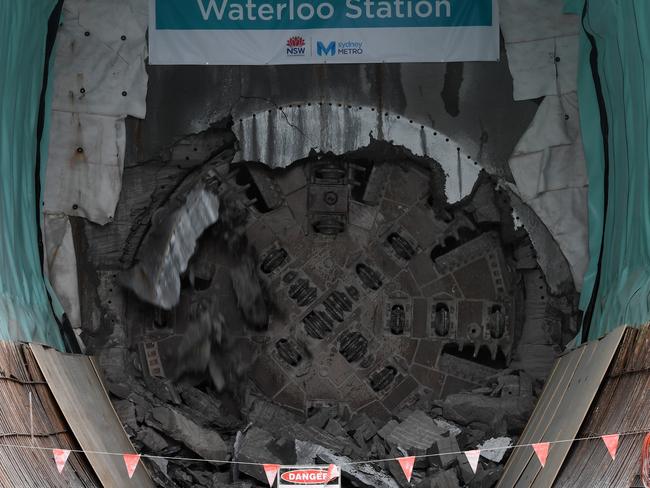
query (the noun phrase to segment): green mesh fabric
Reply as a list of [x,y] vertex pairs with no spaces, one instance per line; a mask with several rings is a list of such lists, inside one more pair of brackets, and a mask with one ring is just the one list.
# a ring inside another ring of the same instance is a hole
[[41,342],[59,348],[63,347],[58,327],[52,315],[42,271],[38,249],[38,220],[37,199],[35,194],[38,114],[43,81],[48,21],[56,0],[0,0],[0,134],[0,340]]
[[[581,44],[579,91],[581,122],[589,175],[590,245],[591,263],[585,279],[581,300],[581,308],[586,309],[592,296],[603,236],[602,257],[600,264],[600,282],[596,292],[594,312],[588,339],[598,338],[622,324],[639,326],[650,320],[650,172],[650,0],[587,0]],[[595,40],[598,70],[607,117],[608,137],[604,142],[596,88],[591,64],[592,46],[589,35]],[[586,0],[568,0],[567,10],[582,15]],[[605,146],[609,157],[607,182],[605,174]],[[607,212],[605,212],[605,189],[607,189]]]

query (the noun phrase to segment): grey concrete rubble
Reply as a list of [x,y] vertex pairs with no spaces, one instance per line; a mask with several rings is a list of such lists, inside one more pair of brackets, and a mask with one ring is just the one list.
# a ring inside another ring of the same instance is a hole
[[450,395],[441,404],[445,418],[464,426],[475,426],[491,435],[502,436],[510,432],[517,433],[523,429],[535,405],[535,399],[532,393],[530,379],[522,372],[519,376],[510,375],[498,377],[498,383],[492,388],[488,387],[480,389],[474,392],[466,392]]
[[477,446],[481,451],[483,457],[497,463],[501,462],[506,453],[508,448],[512,445],[511,439],[507,437],[500,437],[498,438],[491,438],[482,443]]
[[[498,468],[503,462],[503,452],[497,464],[495,455],[485,455],[475,476],[460,450],[477,448],[476,441],[469,445],[460,442],[470,430],[420,410],[406,411],[378,427],[372,419],[364,415],[349,417],[326,405],[308,417],[298,415],[261,398],[251,398],[249,406],[242,418],[231,417],[216,396],[185,384],[179,387],[175,395],[161,394],[167,401],[162,400],[137,383],[131,383],[132,391],[126,399],[116,400],[116,407],[137,449],[142,453],[165,456],[229,461],[276,463],[284,465],[358,462],[343,468],[344,486],[364,488],[456,487],[464,486],[489,487],[499,473]],[[221,486],[252,487],[266,486],[266,477],[261,467],[243,464],[234,469],[229,464],[155,460],[147,462],[157,483],[165,487]],[[417,461],[411,483],[406,481],[397,462],[361,463],[357,461],[398,457],[416,454],[428,456]],[[488,439],[485,432],[480,439],[484,448],[506,447],[511,439]],[[146,415],[139,419],[136,412],[144,403],[149,405]],[[222,412],[227,422],[217,422],[218,412]],[[169,398],[179,398],[179,404],[170,405]]]

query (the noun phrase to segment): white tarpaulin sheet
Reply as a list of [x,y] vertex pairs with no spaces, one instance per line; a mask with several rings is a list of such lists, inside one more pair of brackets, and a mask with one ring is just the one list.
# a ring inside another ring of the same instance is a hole
[[549,96],[544,99],[531,125],[518,144],[509,162],[516,185],[515,190],[543,221],[555,239],[569,263],[576,287],[579,291],[589,261],[587,217],[587,198],[588,178],[579,127],[579,118],[576,92],[561,97]]
[[43,225],[43,237],[46,247],[46,263],[45,272],[53,287],[64,309],[73,328],[79,328],[81,325],[79,295],[77,276],[77,263],[71,224],[67,215],[45,215]]
[[100,224],[105,224],[112,219],[120,195],[125,145],[125,120],[111,117],[57,111],[53,111],[52,115],[44,205],[44,213],[49,214],[64,214],[83,217]]
[[152,64],[198,64],[243,65],[337,63],[426,62],[497,60],[499,56],[499,26],[496,0],[328,0],[150,0],[149,40]]
[[53,109],[57,110],[123,117],[129,115],[140,118],[145,116],[145,103],[148,79],[145,68],[147,15],[144,0],[129,0],[93,1],[65,0],[63,20],[57,36]]
[[51,121],[43,212],[43,237],[46,253],[45,269],[56,293],[72,325],[77,329],[81,323],[76,258],[69,216],[81,216],[99,224],[111,222],[120,196],[125,147],[125,120],[126,115],[144,118],[146,111],[147,74],[144,66],[147,54],[146,35],[148,13],[147,0],[65,0],[56,42]]
[[562,94],[577,91],[578,44],[579,20],[577,16],[563,14],[564,0],[500,0],[500,19],[502,32],[505,40],[510,70],[513,76],[514,100],[533,99],[548,95]]

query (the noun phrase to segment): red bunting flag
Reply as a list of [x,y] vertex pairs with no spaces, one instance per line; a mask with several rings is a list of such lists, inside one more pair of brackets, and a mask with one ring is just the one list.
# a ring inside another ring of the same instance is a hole
[[602,436],[602,440],[603,440],[608,450],[612,460],[615,460],[618,447],[619,443],[619,434],[613,434],[611,435],[606,435]]
[[140,454],[123,454],[123,458],[126,466],[129,478],[133,478],[132,477],[136,469],[140,459]]
[[479,459],[480,455],[480,450],[471,450],[469,451],[465,451],[464,453],[468,461],[473,472],[476,473]]
[[403,471],[406,478],[409,483],[412,476],[413,469],[415,461],[415,456],[409,457],[403,457],[397,459]]
[[547,459],[550,445],[550,443],[548,442],[533,444],[533,448],[543,468],[544,467]]
[[327,479],[325,483],[326,484],[333,480],[338,478],[340,476],[340,472],[339,467],[333,464],[330,464],[328,468],[327,475]]
[[66,463],[71,451],[62,449],[53,449],[53,454],[56,465],[59,473],[62,473]]
[[269,485],[269,486],[273,486],[280,468],[280,465],[274,464],[264,464],[263,466]]

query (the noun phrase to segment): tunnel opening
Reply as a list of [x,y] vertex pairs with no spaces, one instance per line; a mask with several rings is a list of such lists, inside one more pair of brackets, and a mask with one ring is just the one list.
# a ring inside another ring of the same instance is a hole
[[[166,203],[174,210],[155,218],[157,227],[166,227],[165,215],[192,217],[189,196],[199,188],[211,188],[219,200],[219,218],[209,225],[193,247],[181,238],[177,241],[189,254],[187,270],[179,274],[178,302],[166,311],[140,296],[133,285],[123,298],[125,310],[117,324],[136,353],[134,374],[161,397],[151,401],[159,408],[185,409],[193,397],[199,412],[210,404],[224,421],[201,424],[203,428],[233,442],[249,420],[272,413],[292,428],[301,429],[304,422],[323,436],[356,435],[353,419],[365,419],[379,427],[413,409],[430,409],[458,395],[493,386],[490,378],[511,372],[522,381],[529,376],[527,358],[519,356],[518,349],[534,329],[548,326],[549,317],[572,317],[562,300],[544,290],[544,312],[531,322],[531,310],[539,310],[539,269],[526,229],[514,227],[512,207],[494,178],[481,174],[470,193],[450,205],[443,169],[434,159],[413,156],[409,150],[391,143],[375,142],[368,147],[338,155],[315,153],[284,168],[274,169],[258,164],[235,162],[229,144],[226,155],[215,167],[197,165],[189,185],[187,173],[177,175],[180,181]],[[146,263],[155,253],[155,240],[142,240],[133,262]],[[161,264],[157,269],[170,287],[169,270]],[[179,403],[163,391],[182,391]],[[485,430],[484,435],[507,434],[509,430]],[[280,439],[265,422],[269,439]],[[132,432],[152,427],[144,423]]]

